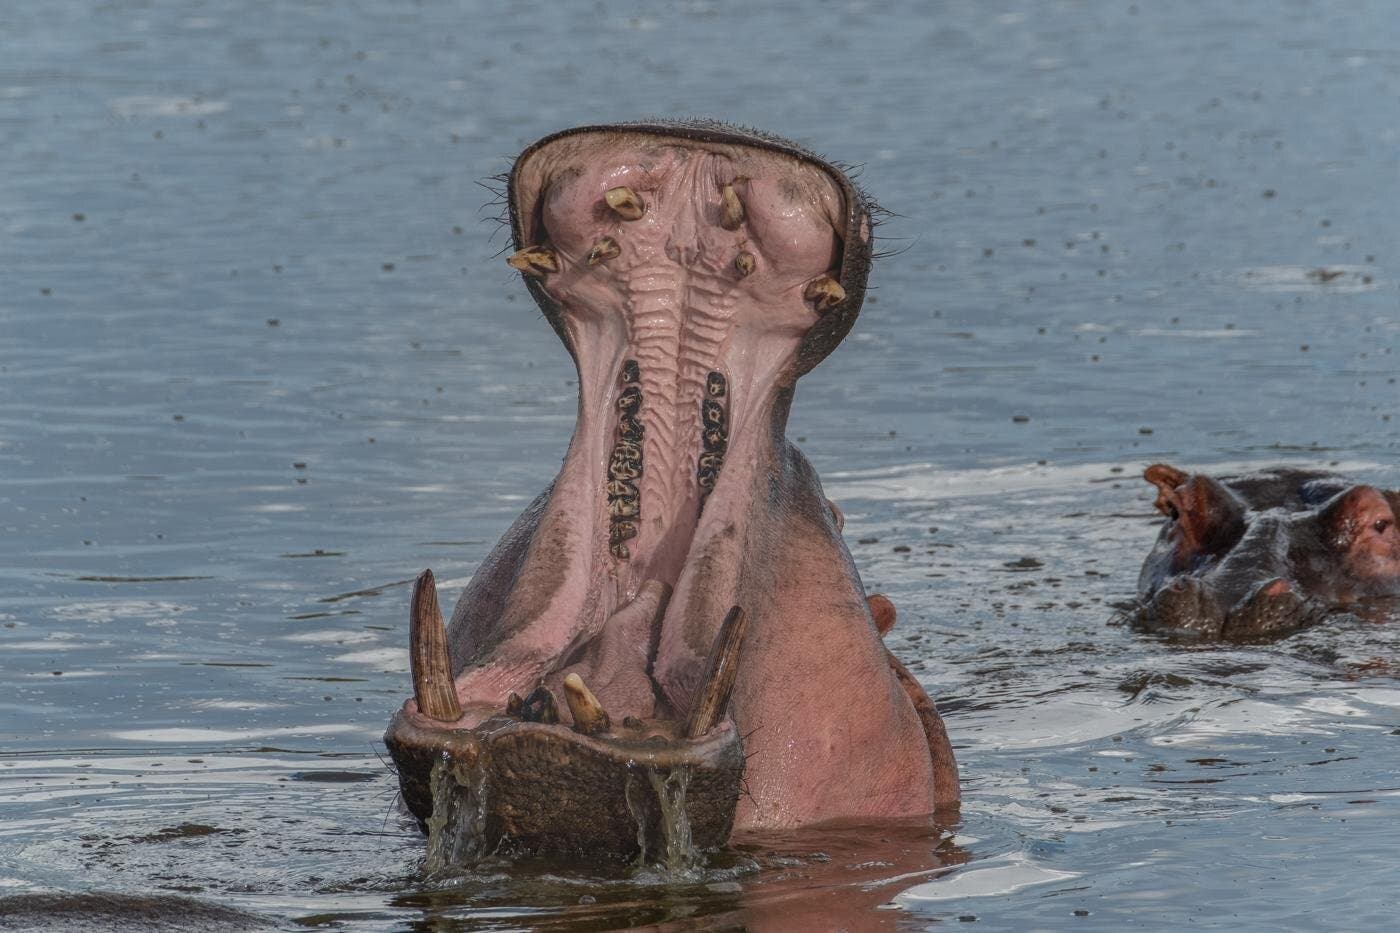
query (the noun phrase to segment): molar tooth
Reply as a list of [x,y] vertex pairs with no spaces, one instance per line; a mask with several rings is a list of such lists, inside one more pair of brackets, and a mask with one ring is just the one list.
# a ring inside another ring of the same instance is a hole
[[702,416],[703,424],[707,427],[724,429],[726,418],[724,408],[719,402],[707,399],[702,402]]
[[635,443],[642,441],[645,429],[641,421],[630,415],[624,415],[620,422],[620,436],[623,440]]
[[610,545],[618,545],[638,535],[638,529],[636,523],[630,521],[622,520],[613,522],[610,529]]
[[720,225],[726,230],[737,230],[745,219],[745,211],[743,203],[739,197],[732,184],[725,184],[721,189],[721,204]]
[[642,394],[640,388],[633,386],[623,391],[619,396],[617,400],[618,409],[625,415],[635,415],[642,403]]
[[721,428],[710,427],[704,430],[702,437],[705,450],[709,452],[722,454],[727,448],[727,437],[725,431]]
[[747,626],[747,616],[739,606],[733,606],[721,624],[709,654],[706,671],[687,728],[687,737],[694,739],[703,736],[716,726],[725,715],[737,673],[739,654]]
[[698,485],[707,493],[712,490],[717,479],[718,473],[716,470],[706,469],[703,468],[698,471],[697,478]]
[[715,398],[720,398],[725,396],[726,392],[726,380],[722,373],[716,371],[712,371],[707,375],[706,386],[708,396]]
[[426,569],[417,579],[410,607],[410,658],[415,697],[420,713],[438,721],[453,722],[461,717],[462,711],[451,673],[444,622],[438,605],[434,575]]
[[557,255],[552,248],[541,246],[528,246],[517,251],[508,258],[507,262],[510,266],[527,275],[540,278],[549,273],[557,272],[559,268]]
[[573,717],[575,731],[588,735],[594,735],[611,729],[611,721],[608,714],[577,673],[570,673],[563,681],[566,701]]
[[734,264],[741,277],[747,277],[754,271],[756,263],[755,258],[752,254],[746,251],[740,251],[734,260]]
[[639,479],[642,474],[641,466],[639,462],[622,457],[615,452],[609,466],[609,476],[612,481],[627,481]]
[[616,559],[626,560],[630,558],[630,549],[627,544],[619,542],[610,545],[610,552]]
[[624,362],[621,372],[621,381],[625,384],[639,382],[639,365],[637,360],[633,359],[629,359]]
[[845,300],[846,294],[844,288],[830,275],[824,274],[809,282],[804,291],[804,298],[812,303],[814,308],[819,314],[823,314]]
[[720,469],[723,463],[723,458],[722,454],[713,452],[708,452],[701,455],[698,460],[698,465],[701,470],[712,470],[716,472]]
[[511,691],[508,696],[506,704],[506,713],[512,717],[520,718],[523,712],[524,702],[518,693]]
[[636,497],[610,497],[608,503],[608,511],[610,516],[614,518],[634,518],[639,515],[639,503]]
[[620,246],[614,238],[606,236],[598,241],[589,252],[587,259],[588,265],[593,266],[617,257],[620,253]]
[[554,724],[559,722],[557,701],[552,692],[549,688],[541,684],[524,699],[520,717],[525,721],[546,724]]
[[638,495],[638,489],[633,483],[623,480],[612,480],[607,483],[605,488],[608,496],[615,498],[634,497]]
[[643,201],[633,190],[626,186],[619,186],[607,190],[604,194],[604,198],[609,207],[625,221],[634,221],[639,219],[645,214],[645,207]]

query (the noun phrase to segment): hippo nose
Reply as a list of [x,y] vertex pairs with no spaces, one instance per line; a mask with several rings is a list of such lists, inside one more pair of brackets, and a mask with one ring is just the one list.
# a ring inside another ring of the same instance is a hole
[[1183,575],[1177,577],[1159,591],[1143,610],[1141,617],[1142,624],[1149,629],[1203,638],[1213,638],[1218,636],[1225,620],[1225,614],[1210,587],[1197,578]]

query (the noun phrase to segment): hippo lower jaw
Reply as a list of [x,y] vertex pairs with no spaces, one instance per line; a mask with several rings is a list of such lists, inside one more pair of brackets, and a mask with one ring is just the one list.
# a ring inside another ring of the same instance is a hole
[[415,693],[391,721],[384,739],[398,770],[403,801],[424,828],[439,832],[441,845],[467,845],[472,855],[507,847],[516,852],[572,852],[621,855],[663,851],[683,834],[686,847],[714,848],[729,838],[745,762],[740,738],[727,713],[748,618],[737,606],[726,616],[707,661],[707,674],[686,723],[628,716],[616,723],[576,672],[562,678],[571,726],[563,724],[552,690],[542,684],[526,700],[512,692],[504,710],[481,718],[481,710],[464,710],[450,670],[433,574],[425,570],[416,581],[410,620],[410,655]]
[[[647,769],[690,774],[686,804],[699,846],[722,843],[731,825],[785,827],[829,819],[920,815],[957,800],[956,766],[933,704],[880,642],[863,590],[814,472],[783,435],[796,378],[830,351],[851,326],[862,297],[871,251],[870,205],[839,170],[780,140],[709,124],[588,127],[551,137],[525,151],[510,174],[508,197],[517,252],[510,258],[574,359],[579,385],[578,422],[559,474],[482,564],[458,603],[445,636],[422,583],[414,614],[415,692],[386,735],[409,807],[424,821],[438,805],[427,766],[448,756],[488,809],[501,838],[541,840],[541,847],[628,853],[636,841],[639,750],[655,750]],[[515,798],[501,787],[526,780],[550,792]],[[589,804],[610,815],[595,832],[583,811]],[[742,650],[728,622],[750,619]],[[732,725],[722,715],[732,688]]]

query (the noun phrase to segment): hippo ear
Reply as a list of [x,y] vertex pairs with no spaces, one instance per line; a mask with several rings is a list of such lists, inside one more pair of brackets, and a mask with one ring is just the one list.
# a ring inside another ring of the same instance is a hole
[[1167,492],[1159,486],[1158,506],[1175,524],[1178,544],[1183,553],[1218,553],[1232,546],[1243,533],[1246,507],[1236,494],[1223,483],[1206,474],[1195,474]]
[[1188,479],[1188,474],[1174,467],[1159,463],[1147,467],[1143,475],[1145,480],[1157,487],[1158,493],[1154,505],[1162,514],[1172,517],[1173,507],[1170,501],[1173,492]]

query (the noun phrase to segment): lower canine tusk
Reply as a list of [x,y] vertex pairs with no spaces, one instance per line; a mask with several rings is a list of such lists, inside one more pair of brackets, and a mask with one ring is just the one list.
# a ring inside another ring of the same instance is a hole
[[462,711],[451,674],[444,623],[437,599],[435,580],[431,570],[425,570],[417,578],[411,604],[410,635],[410,657],[415,699],[422,714],[439,721],[454,722],[461,717]]
[[725,714],[732,692],[738,668],[740,648],[747,628],[747,616],[741,607],[733,606],[722,623],[710,651],[705,676],[687,727],[687,737],[693,739],[703,736],[716,726]]
[[564,678],[563,685],[566,700],[573,718],[575,730],[586,735],[594,735],[608,730],[611,726],[611,719],[595,696],[588,688],[577,673],[571,673]]

